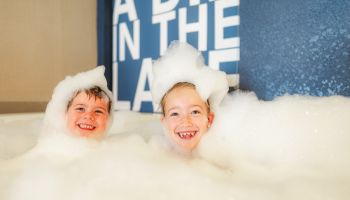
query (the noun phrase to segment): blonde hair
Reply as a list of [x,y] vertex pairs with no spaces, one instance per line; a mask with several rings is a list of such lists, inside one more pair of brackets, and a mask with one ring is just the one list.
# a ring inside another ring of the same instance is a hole
[[[196,86],[194,84],[187,82],[178,82],[172,86],[163,96],[160,102],[161,110],[161,111],[163,115],[165,114],[164,111],[166,100],[166,98],[170,92],[171,93],[174,90],[178,88],[185,88],[185,87],[194,89],[195,90],[196,90]],[[208,115],[210,112],[210,105],[208,99],[205,104],[206,104],[207,110]]]

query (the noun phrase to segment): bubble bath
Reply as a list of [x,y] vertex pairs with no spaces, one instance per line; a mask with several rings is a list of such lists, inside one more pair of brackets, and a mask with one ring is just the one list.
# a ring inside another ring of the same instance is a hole
[[236,92],[226,96],[217,112],[214,124],[191,157],[178,154],[170,149],[163,135],[163,131],[157,114],[145,114],[128,111],[115,111],[113,122],[107,138],[101,142],[94,142],[57,135],[37,141],[43,118],[43,113],[26,114],[0,115],[0,199],[143,199],[279,199],[321,199],[346,200],[350,194],[350,116],[350,99],[342,96],[322,97],[290,96],[279,97],[273,101],[259,101],[253,93]]

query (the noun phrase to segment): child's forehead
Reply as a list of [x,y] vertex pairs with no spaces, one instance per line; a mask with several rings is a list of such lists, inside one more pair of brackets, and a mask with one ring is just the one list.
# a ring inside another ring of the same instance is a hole
[[197,90],[193,87],[189,86],[184,86],[180,87],[173,88],[173,90],[168,93],[168,96],[172,96],[170,97],[175,98],[184,96],[191,97],[199,97],[201,99],[199,94]]
[[184,103],[185,104],[194,104],[195,101],[195,104],[204,104],[205,102],[200,96],[198,92],[193,88],[189,87],[182,87],[180,88],[176,88],[169,93],[166,98],[165,101],[166,104],[171,103],[177,103],[180,101]]
[[93,94],[89,94],[85,92],[78,92],[76,96],[73,98],[73,102],[83,102],[98,101],[102,101],[106,103],[108,102],[108,99],[106,98],[102,98]]

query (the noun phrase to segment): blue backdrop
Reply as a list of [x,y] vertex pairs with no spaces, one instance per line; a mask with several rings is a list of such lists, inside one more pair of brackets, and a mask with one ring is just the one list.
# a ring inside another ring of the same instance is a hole
[[[215,14],[214,0],[183,1],[179,0],[175,7],[164,13],[175,12],[176,19],[167,21],[168,28],[176,30],[167,32],[168,42],[179,38],[178,29],[179,17],[181,8],[186,8],[187,23],[198,22],[200,6],[207,5],[207,48],[203,50],[208,64],[208,52],[219,50],[230,50],[235,49],[239,51],[237,63],[237,53],[232,54],[231,62],[221,62],[219,68],[228,73],[238,73],[240,77],[240,89],[255,91],[260,99],[269,100],[286,93],[319,96],[339,95],[350,96],[350,1],[342,0],[333,1],[327,0],[294,1],[284,0],[277,1],[273,0],[242,0],[237,7],[231,0],[231,7],[223,8],[223,17],[231,18],[239,15],[239,25],[229,25],[224,28],[224,38],[230,39],[238,37],[238,26],[240,43],[236,46],[215,48]],[[152,24],[152,19],[155,15],[151,0],[129,1],[116,1],[118,5],[130,4],[131,1],[135,6],[137,18],[133,18],[131,11],[125,6],[118,18],[119,23],[124,22],[126,26],[120,27],[114,34],[118,36],[121,28],[128,30],[133,38],[135,24],[139,23],[140,34],[139,55],[132,57],[128,47],[125,48],[125,59],[121,61],[120,54],[113,55],[113,44],[118,48],[118,41],[113,42],[113,10],[116,5],[113,0],[107,1],[98,0],[98,64],[105,64],[107,68],[106,76],[111,88],[118,86],[116,99],[123,105],[123,101],[129,102],[124,108],[132,109],[134,105],[135,95],[140,78],[141,66],[149,64],[147,58],[153,59],[158,58],[161,50],[160,39],[160,24]],[[186,40],[198,48],[198,33],[188,33]],[[152,111],[152,105],[146,100],[141,103],[140,111]],[[143,97],[147,100],[148,81],[145,82]],[[118,71],[112,73],[113,65],[113,57],[118,66]],[[117,82],[113,83],[112,79],[113,75],[117,75]],[[195,5],[188,5],[191,1]],[[164,17],[171,17],[170,13]],[[159,2],[168,2],[164,0]]]
[[240,7],[241,22],[240,27],[241,49],[241,59],[239,63],[240,88],[255,91],[259,98],[269,100],[286,93],[318,96],[341,95],[350,96],[350,0],[311,0],[307,1],[301,0],[266,0],[262,1],[256,0],[242,0]]

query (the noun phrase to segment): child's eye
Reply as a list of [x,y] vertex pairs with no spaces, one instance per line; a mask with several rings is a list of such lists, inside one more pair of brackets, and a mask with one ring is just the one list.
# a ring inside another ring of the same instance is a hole
[[194,110],[190,113],[193,115],[198,115],[202,113],[198,110]]
[[84,112],[85,110],[85,108],[81,107],[76,107],[75,110],[79,112]]
[[177,112],[172,112],[174,113],[170,113],[171,118],[172,117],[175,117],[179,115]]

